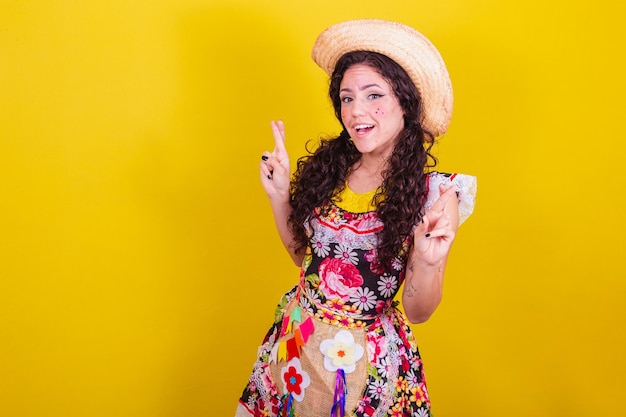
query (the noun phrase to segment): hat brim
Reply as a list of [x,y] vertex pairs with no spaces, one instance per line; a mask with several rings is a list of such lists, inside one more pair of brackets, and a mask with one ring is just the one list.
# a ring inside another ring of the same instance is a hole
[[338,61],[346,53],[357,51],[370,51],[380,53],[394,60],[405,70],[415,85],[422,99],[422,112],[420,122],[425,129],[436,137],[446,132],[451,119],[453,100],[452,86],[446,66],[440,54],[433,44],[423,35],[411,27],[396,22],[374,19],[365,19],[347,21],[331,26],[319,35],[313,47],[312,54],[313,59],[330,77]]

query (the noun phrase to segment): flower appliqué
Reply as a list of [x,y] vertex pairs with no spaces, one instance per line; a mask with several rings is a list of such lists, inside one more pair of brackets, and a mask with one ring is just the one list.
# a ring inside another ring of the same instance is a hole
[[349,331],[345,330],[338,331],[333,339],[327,339],[321,342],[320,349],[324,356],[324,365],[325,369],[332,372],[341,369],[346,373],[352,373],[356,368],[356,362],[364,356],[364,348],[360,345],[355,343],[353,336]]
[[305,389],[311,384],[310,376],[304,371],[298,358],[294,357],[288,362],[286,366],[281,369],[281,378],[284,384],[284,392],[287,394],[291,394],[296,401],[302,402],[305,394]]

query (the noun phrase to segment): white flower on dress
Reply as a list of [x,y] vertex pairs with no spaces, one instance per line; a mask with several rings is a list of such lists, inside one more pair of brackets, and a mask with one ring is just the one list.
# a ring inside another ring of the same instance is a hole
[[351,296],[350,301],[359,309],[363,311],[366,310],[371,310],[376,304],[376,294],[367,287],[360,287],[356,289],[356,293]]
[[397,289],[398,285],[396,277],[392,276],[382,276],[378,282],[378,289],[382,296],[387,297],[391,297]]
[[429,413],[427,409],[421,408],[417,411],[418,412],[413,413],[412,417],[429,417]]
[[314,252],[318,257],[325,257],[329,256],[330,248],[327,242],[324,242],[319,239],[315,235],[311,240],[311,245]]
[[410,389],[417,388],[420,382],[418,377],[413,370],[412,368],[407,374],[406,377]]
[[375,380],[371,385],[369,388],[369,393],[372,398],[379,399],[383,393],[387,390],[387,385],[384,381],[380,380]]
[[310,288],[306,288],[305,291],[306,297],[315,304],[321,304],[320,298],[318,294],[314,289]]
[[335,258],[340,258],[354,265],[358,265],[358,257],[357,253],[352,250],[352,248],[345,244],[341,243],[336,246],[334,250]]
[[386,357],[380,360],[380,361],[376,366],[379,375],[385,378],[388,376],[388,373],[390,369],[389,361]]
[[403,268],[403,264],[402,260],[398,257],[394,257],[392,261],[392,265],[393,269],[397,271],[401,271]]
[[333,339],[326,339],[320,343],[320,349],[324,356],[324,368],[332,372],[342,369],[346,373],[352,373],[356,368],[356,362],[364,356],[364,348],[355,342],[351,333],[345,329],[337,332]]

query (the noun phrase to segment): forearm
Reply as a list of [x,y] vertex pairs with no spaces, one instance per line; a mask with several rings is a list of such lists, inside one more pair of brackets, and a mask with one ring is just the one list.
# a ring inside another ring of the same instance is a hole
[[402,298],[404,310],[407,317],[412,323],[421,323],[427,321],[437,308],[442,298],[443,288],[443,280],[446,262],[445,258],[436,264],[432,265],[426,263],[420,260],[412,253],[407,263],[407,267]]
[[426,322],[438,306],[442,298],[443,279],[449,253],[459,224],[457,199],[453,197],[456,190],[455,186],[446,189],[440,185],[440,197],[422,219],[414,230],[413,244],[408,257],[404,289],[402,298],[405,312],[409,320],[414,323]]
[[296,266],[301,266],[303,258],[303,255],[295,253],[295,243],[293,233],[289,225],[288,220],[292,210],[288,199],[270,198],[270,202],[276,227],[281,240],[285,248]]

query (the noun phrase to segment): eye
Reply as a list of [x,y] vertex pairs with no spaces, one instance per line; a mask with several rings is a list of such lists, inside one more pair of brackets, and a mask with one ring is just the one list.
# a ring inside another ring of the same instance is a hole
[[348,96],[343,96],[345,97],[341,97],[340,100],[343,103],[348,103],[352,101],[353,100],[352,98]]
[[373,93],[368,96],[369,99],[376,99],[380,98],[384,96],[385,95],[377,93]]

